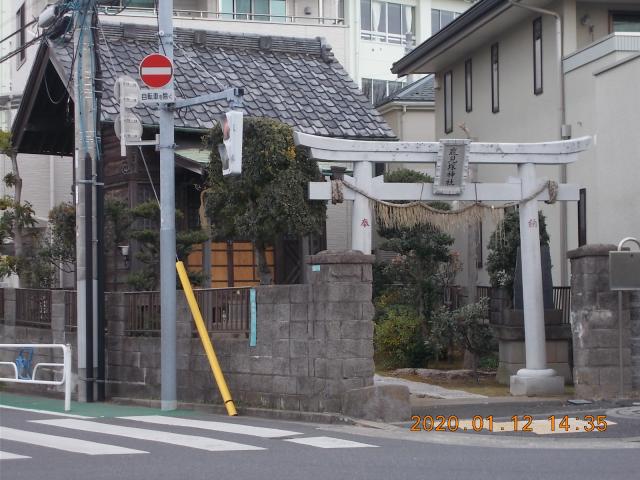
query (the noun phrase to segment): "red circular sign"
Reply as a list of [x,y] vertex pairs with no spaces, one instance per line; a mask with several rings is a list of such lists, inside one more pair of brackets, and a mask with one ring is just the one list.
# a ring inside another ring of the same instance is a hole
[[139,68],[140,78],[148,87],[155,88],[160,88],[166,85],[171,81],[173,73],[173,68],[171,60],[166,56],[159,54],[152,54],[145,57],[140,64]]

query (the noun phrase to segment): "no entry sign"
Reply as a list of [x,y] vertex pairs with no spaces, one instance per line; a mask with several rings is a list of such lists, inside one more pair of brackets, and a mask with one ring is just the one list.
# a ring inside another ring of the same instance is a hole
[[155,88],[160,88],[166,85],[171,81],[173,73],[173,67],[169,58],[160,54],[152,54],[145,57],[140,64],[139,69],[141,79],[148,87]]

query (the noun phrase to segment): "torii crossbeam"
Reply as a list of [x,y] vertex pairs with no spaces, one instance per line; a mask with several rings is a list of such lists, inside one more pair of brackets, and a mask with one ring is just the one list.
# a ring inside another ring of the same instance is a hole
[[[310,147],[312,157],[320,161],[354,162],[354,177],[344,177],[365,194],[380,200],[471,201],[520,202],[520,226],[525,334],[526,367],[511,377],[510,386],[512,395],[535,395],[564,393],[564,379],[552,369],[547,368],[537,201],[549,200],[549,191],[543,191],[529,199],[541,186],[540,179],[536,178],[535,165],[555,165],[572,163],[578,159],[578,154],[591,146],[591,137],[541,143],[482,143],[453,140],[467,146],[469,164],[517,164],[519,179],[506,183],[487,183],[469,184],[455,195],[434,193],[434,184],[404,183],[384,183],[382,176],[373,178],[373,162],[394,163],[437,163],[439,152],[442,157],[442,142],[403,142],[346,140],[321,137],[295,132],[295,144]],[[363,195],[347,189],[343,198],[354,201],[352,213],[352,249],[371,254],[372,222],[372,211],[369,200]],[[331,184],[327,182],[310,182],[309,188],[310,199],[331,200]],[[571,184],[559,184],[556,200],[576,202],[579,198],[579,187]]]

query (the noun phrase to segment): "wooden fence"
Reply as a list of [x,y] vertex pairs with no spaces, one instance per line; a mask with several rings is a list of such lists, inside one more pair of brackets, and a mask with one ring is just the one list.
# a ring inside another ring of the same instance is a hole
[[16,313],[15,326],[21,326],[43,328],[51,328],[51,290],[41,289],[16,289]]

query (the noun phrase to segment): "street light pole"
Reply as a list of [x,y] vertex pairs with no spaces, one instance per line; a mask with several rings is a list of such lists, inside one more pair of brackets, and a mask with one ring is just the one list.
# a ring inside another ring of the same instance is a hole
[[[176,366],[176,272],[175,268],[176,254],[174,158],[174,118],[172,105],[161,103],[159,111],[160,189],[161,215],[160,238],[160,282],[161,304],[161,410],[173,410],[177,409]],[[159,0],[158,11],[158,29],[160,53],[165,55],[173,62],[173,0]],[[173,90],[173,77],[166,87]]]

